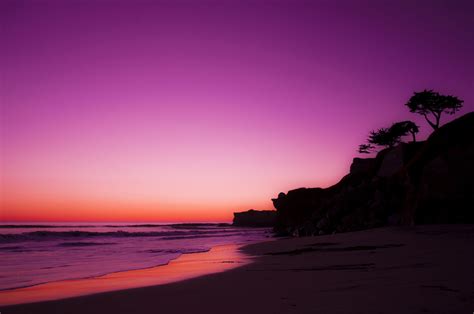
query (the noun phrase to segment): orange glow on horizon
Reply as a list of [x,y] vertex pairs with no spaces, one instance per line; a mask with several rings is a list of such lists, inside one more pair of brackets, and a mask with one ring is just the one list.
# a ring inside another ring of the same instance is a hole
[[271,209],[271,203],[267,204],[263,203],[258,206],[253,206],[245,204],[214,204],[210,205],[196,204],[145,203],[141,204],[135,203],[70,201],[71,202],[50,201],[10,202],[2,201],[0,216],[2,222],[228,222],[232,221],[234,212],[247,210],[251,208],[260,209]]

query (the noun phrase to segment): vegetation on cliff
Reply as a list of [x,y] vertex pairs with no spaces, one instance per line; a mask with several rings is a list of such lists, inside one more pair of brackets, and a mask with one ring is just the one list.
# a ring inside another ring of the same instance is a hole
[[[474,159],[474,112],[469,113],[441,127],[438,128],[441,112],[454,113],[462,106],[462,101],[453,96],[444,96],[431,91],[423,91],[421,96],[417,92],[410,100],[411,104],[421,99],[428,93],[435,95],[431,102],[424,105],[425,109],[421,108],[421,101],[413,111],[426,116],[429,110],[435,111],[436,121],[430,124],[435,130],[425,142],[415,142],[415,135],[420,127],[408,120],[395,123],[390,128],[384,128],[372,132],[367,144],[362,144],[358,150],[362,152],[370,152],[377,146],[384,148],[373,158],[354,158],[350,172],[336,184],[328,188],[302,188],[279,194],[277,198],[272,200],[277,212],[275,231],[281,234],[300,235],[314,235],[359,230],[393,224],[411,225],[421,223],[474,223],[474,167],[472,163]],[[413,141],[405,144],[400,140],[407,135],[411,135]]]

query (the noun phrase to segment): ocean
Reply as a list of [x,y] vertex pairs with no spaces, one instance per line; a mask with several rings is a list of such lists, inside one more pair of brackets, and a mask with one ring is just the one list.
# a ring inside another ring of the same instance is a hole
[[30,286],[55,281],[95,277],[115,272],[147,268],[166,264],[181,255],[208,251],[215,246],[230,244],[242,244],[260,241],[272,237],[271,230],[266,228],[250,228],[234,227],[228,224],[205,223],[160,224],[88,223],[56,223],[54,224],[0,224],[0,290],[4,290]]

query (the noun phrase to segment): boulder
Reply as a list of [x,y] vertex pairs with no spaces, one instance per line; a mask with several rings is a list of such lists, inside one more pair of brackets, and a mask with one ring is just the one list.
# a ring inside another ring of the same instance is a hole
[[272,199],[274,206],[277,210],[277,215],[276,219],[275,232],[282,234],[293,233],[294,230],[299,228],[309,220],[317,208],[319,208],[323,199],[324,189],[318,188],[313,188],[309,189],[305,188],[298,188],[300,189],[291,190],[286,194],[281,192],[276,199]]
[[389,177],[393,175],[402,168],[404,164],[404,159],[405,149],[406,143],[400,143],[399,145],[389,150],[385,155],[383,159],[380,167],[377,172],[377,176],[382,177]]
[[375,166],[375,158],[354,158],[352,163],[350,167],[350,174],[367,174],[373,171],[373,169]]

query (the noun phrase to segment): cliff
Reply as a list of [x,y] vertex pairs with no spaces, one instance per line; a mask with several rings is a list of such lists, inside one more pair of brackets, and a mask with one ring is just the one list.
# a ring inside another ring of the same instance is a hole
[[275,230],[279,234],[312,235],[359,230],[393,224],[402,224],[406,225],[432,223],[474,223],[474,141],[472,135],[474,131],[474,111],[445,125],[437,130],[424,142],[402,143],[394,148],[382,150],[375,158],[354,158],[349,173],[335,185],[325,189],[319,188],[301,188],[282,193],[272,200],[277,211]]
[[233,226],[257,227],[272,227],[275,225],[276,217],[276,211],[257,211],[252,209],[244,212],[238,212],[234,213]]

